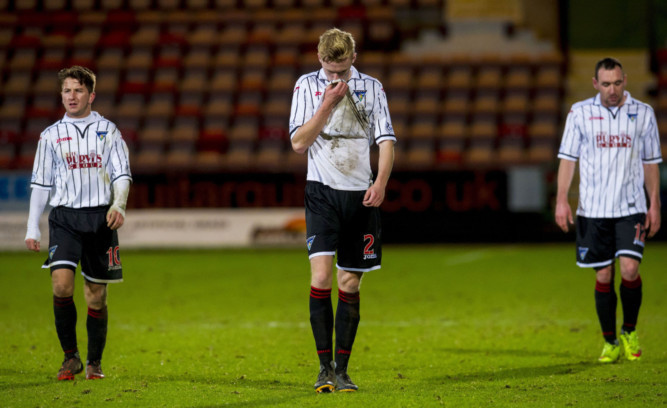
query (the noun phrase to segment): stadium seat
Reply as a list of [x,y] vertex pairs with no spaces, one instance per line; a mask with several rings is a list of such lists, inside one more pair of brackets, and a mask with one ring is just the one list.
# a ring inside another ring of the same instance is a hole
[[209,82],[206,74],[206,70],[202,68],[187,68],[184,72],[182,77],[178,83],[178,90],[181,95],[186,94],[197,94],[195,95],[203,94],[209,90]]
[[479,89],[496,91],[503,87],[502,78],[502,74],[500,66],[491,66],[484,66],[480,68],[475,79],[475,88]]

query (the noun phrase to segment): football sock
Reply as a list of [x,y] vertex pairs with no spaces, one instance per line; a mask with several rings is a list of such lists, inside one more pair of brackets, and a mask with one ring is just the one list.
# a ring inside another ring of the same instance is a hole
[[595,299],[596,309],[603,335],[606,341],[610,343],[616,343],[616,317],[617,297],[613,287],[613,281],[609,283],[602,283],[596,280],[595,293]]
[[335,322],[336,342],[336,350],[335,359],[337,372],[347,370],[348,363],[360,320],[360,299],[359,292],[355,293],[348,293],[339,289],[339,301],[337,306]]
[[53,300],[55,323],[57,334],[66,358],[71,358],[77,355],[78,351],[76,331],[77,313],[75,305],[72,296],[68,297],[58,297],[54,295]]
[[628,281],[623,278],[620,288],[620,294],[623,312],[623,322],[622,331],[629,333],[634,331],[637,323],[639,311],[642,300],[642,281],[640,275],[635,281]]
[[106,343],[108,320],[108,310],[105,305],[102,309],[98,310],[88,308],[88,313],[86,325],[88,336],[88,352],[87,359],[89,362],[101,360],[103,351]]
[[332,350],[333,344],[333,328],[334,322],[333,309],[331,299],[331,289],[319,289],[311,286],[309,306],[310,308],[310,318],[311,326],[315,341],[317,351],[321,365],[329,365],[333,358],[333,354]]

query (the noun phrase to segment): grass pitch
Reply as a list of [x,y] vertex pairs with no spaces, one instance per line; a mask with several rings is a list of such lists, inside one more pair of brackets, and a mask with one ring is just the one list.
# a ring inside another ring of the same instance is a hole
[[[598,406],[612,407],[665,406],[667,402],[667,301],[664,296],[667,291],[667,243],[649,242],[641,269],[644,286],[644,300],[638,324],[644,360],[603,366],[595,362],[603,344],[594,307],[594,273],[574,266],[574,244],[542,245],[457,245],[416,247],[386,246],[381,270],[369,273],[363,280],[361,294],[361,322],[350,365],[350,375],[360,387],[360,392],[317,395],[311,389],[319,368],[308,321],[309,267],[305,250],[127,251],[123,253],[125,282],[109,286],[109,334],[103,366],[107,379],[98,381],[56,382],[55,375],[62,358],[53,323],[51,291],[48,273],[39,268],[45,254],[0,252],[0,406],[7,407],[275,407],[447,407]],[[85,306],[82,294],[82,278],[78,275],[75,299],[79,313],[79,348],[86,357]]]

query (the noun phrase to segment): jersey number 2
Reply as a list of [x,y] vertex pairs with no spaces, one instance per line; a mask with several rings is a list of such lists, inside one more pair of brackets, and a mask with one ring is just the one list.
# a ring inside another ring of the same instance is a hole
[[369,255],[374,254],[374,249],[373,251],[372,247],[374,243],[374,236],[371,234],[368,234],[364,235],[364,241],[368,241],[364,248],[364,255]]

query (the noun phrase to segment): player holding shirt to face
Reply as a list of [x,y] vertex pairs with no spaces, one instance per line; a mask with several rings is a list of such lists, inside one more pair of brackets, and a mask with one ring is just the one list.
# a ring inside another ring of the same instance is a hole
[[88,349],[86,371],[86,379],[104,379],[101,367],[102,354],[106,343],[108,315],[107,306],[107,282],[122,282],[122,268],[120,260],[117,230],[124,224],[125,210],[131,179],[127,147],[116,125],[91,110],[91,105],[94,100],[96,78],[93,72],[84,67],[75,66],[61,70],[58,74],[62,99],[66,112],[65,116],[42,132],[36,152],[31,183],[32,190],[27,232],[25,242],[28,249],[37,252],[41,250],[39,220],[48,200],[53,209],[49,216],[49,239],[48,258],[42,268],[50,268],[56,329],[65,357],[57,376],[58,380],[73,380],[75,375],[84,370],[79,354],[76,335],[77,312],[73,300],[75,270],[81,261],[81,272],[84,277],[84,294],[88,309],[87,317]]
[[[386,186],[393,166],[393,147],[396,140],[392,127],[384,89],[378,80],[357,71],[353,64],[356,58],[354,38],[348,33],[335,28],[322,33],[318,47],[318,56],[322,69],[299,77],[294,90],[290,119],[290,136],[293,149],[298,153],[309,155],[305,201],[307,232],[307,245],[311,268],[310,320],[320,364],[320,371],[314,387],[317,392],[354,391],[358,388],[346,373],[360,318],[359,310],[359,288],[363,273],[381,268],[380,206],[384,199]],[[335,317],[331,299],[334,254],[336,258],[338,293],[338,301]],[[378,173],[374,181],[370,165],[370,147],[374,142],[379,146]],[[333,341],[335,327],[335,349]]]
[[[599,361],[603,363],[616,362],[622,355],[629,360],[640,360],[641,354],[636,328],[642,297],[642,282],[639,272],[639,265],[642,260],[646,237],[653,237],[660,228],[661,222],[658,163],[662,162],[660,142],[654,111],[650,106],[635,99],[625,89],[627,79],[620,62],[609,57],[597,62],[592,86],[599,92],[595,97],[574,104],[568,116],[558,156],[560,160],[555,218],[557,225],[566,233],[573,221],[568,195],[576,164],[579,159],[580,182],[576,224],[577,266],[593,268],[596,272],[595,303],[605,343]],[[622,280],[620,287],[623,318],[619,344],[616,333],[616,317],[617,297],[614,287],[615,261],[618,257]]]

